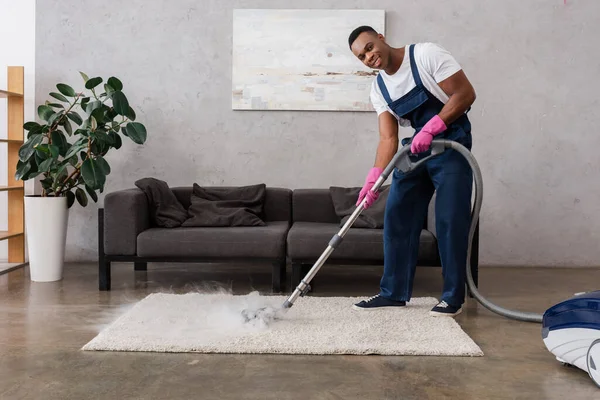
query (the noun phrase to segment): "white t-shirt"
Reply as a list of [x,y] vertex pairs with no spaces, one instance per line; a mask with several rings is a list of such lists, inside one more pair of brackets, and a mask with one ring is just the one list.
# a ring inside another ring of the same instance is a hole
[[[437,83],[442,81],[461,70],[461,66],[449,52],[437,44],[431,43],[419,43],[414,45],[414,59],[424,86],[444,104],[448,101],[448,97]],[[413,89],[416,85],[412,75],[409,52],[409,46],[406,46],[403,61],[398,71],[392,75],[389,75],[380,69],[379,73],[382,77],[390,97],[393,101],[401,97]],[[378,115],[387,110],[398,119],[400,125],[405,127],[410,126],[410,122],[397,116],[388,106],[386,101],[381,93],[379,86],[376,79],[374,78],[371,89],[370,98],[372,104]]]

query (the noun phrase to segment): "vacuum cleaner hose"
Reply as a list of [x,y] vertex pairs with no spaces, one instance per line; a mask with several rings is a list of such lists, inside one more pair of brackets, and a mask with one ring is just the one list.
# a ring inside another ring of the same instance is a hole
[[441,140],[445,148],[450,148],[458,152],[468,161],[473,173],[475,185],[474,184],[475,198],[471,216],[471,224],[469,234],[466,271],[467,279],[467,285],[473,296],[477,301],[489,310],[500,315],[513,319],[529,322],[534,322],[541,323],[543,318],[543,314],[530,313],[510,310],[499,306],[493,303],[481,295],[476,286],[472,276],[470,263],[473,239],[481,208],[483,193],[483,181],[481,171],[478,164],[470,151],[464,146],[457,142],[449,140]]
[[[472,277],[470,261],[474,234],[476,229],[482,202],[483,192],[483,181],[481,171],[475,158],[467,148],[456,141],[445,139],[433,139],[431,146],[431,154],[415,162],[410,159],[410,143],[405,145],[396,153],[371,190],[377,192],[395,168],[405,173],[414,170],[431,158],[443,153],[447,149],[452,149],[461,154],[468,162],[472,170],[474,178],[474,187],[475,199],[471,214],[471,223],[468,240],[468,247],[466,269],[467,285],[474,298],[490,311],[506,317],[523,321],[541,323],[543,319],[543,314],[527,313],[505,309],[491,302],[481,295],[476,286]],[[292,307],[297,298],[306,294],[309,289],[310,282],[331,254],[342,241],[345,235],[363,210],[367,198],[364,198],[337,234],[333,237],[325,250],[294,291],[283,304],[283,309]]]

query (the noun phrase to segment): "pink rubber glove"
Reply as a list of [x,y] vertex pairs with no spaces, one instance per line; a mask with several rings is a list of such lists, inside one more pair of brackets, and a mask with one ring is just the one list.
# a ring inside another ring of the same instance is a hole
[[367,209],[376,201],[379,196],[379,192],[375,193],[371,191],[372,186],[373,187],[377,180],[383,172],[383,169],[375,167],[373,167],[369,172],[366,178],[365,183],[359,194],[358,200],[356,204],[358,206],[362,200],[366,197],[365,205],[364,205],[363,209]]
[[434,137],[440,133],[446,130],[447,128],[443,120],[437,115],[429,120],[421,130],[414,138],[411,145],[411,152],[415,154],[426,151],[428,150]]

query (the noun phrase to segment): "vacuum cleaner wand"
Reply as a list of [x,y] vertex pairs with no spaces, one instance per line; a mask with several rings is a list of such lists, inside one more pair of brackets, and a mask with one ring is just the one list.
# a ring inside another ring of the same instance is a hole
[[[473,155],[466,147],[455,141],[444,139],[433,139],[429,156],[423,157],[418,157],[416,163],[411,159],[410,142],[402,147],[394,156],[372,188],[372,192],[377,192],[395,168],[404,173],[414,170],[420,166],[429,159],[442,153],[447,149],[455,150],[467,160],[473,172],[475,197],[471,215],[471,223],[468,242],[468,248],[466,270],[468,288],[477,301],[489,310],[503,316],[518,320],[542,323],[543,314],[527,313],[505,309],[489,301],[479,293],[472,277],[470,262],[470,257],[473,238],[477,224],[482,203],[483,183],[481,171]],[[310,288],[309,284],[331,254],[339,245],[350,228],[364,209],[365,200],[364,198],[338,233],[333,236],[325,250],[291,295],[283,303],[283,308],[291,308],[298,297],[305,295]]]
[[[294,291],[283,304],[283,308],[291,308],[298,297],[303,296],[310,290],[309,284],[331,254],[341,243],[345,235],[364,209],[364,205],[366,201],[366,196],[360,203],[339,231],[331,239],[327,247]],[[372,192],[378,192],[381,187],[395,168],[398,168],[401,172],[406,173],[416,169],[426,161],[444,151],[445,147],[443,143],[438,141],[433,141],[431,148],[431,154],[415,162],[410,159],[410,144],[403,146],[394,156],[371,189]]]

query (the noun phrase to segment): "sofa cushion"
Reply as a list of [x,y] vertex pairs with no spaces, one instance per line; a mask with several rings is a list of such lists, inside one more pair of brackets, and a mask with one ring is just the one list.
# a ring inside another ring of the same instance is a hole
[[189,217],[181,226],[186,227],[224,227],[247,226],[262,226],[266,225],[262,218],[264,218],[264,203],[266,191],[266,185],[262,184],[236,187],[232,188],[204,188],[194,182],[191,197],[191,204],[188,210]]
[[[287,241],[288,253],[291,259],[315,261],[326,249],[331,239],[339,230],[338,224],[332,223],[304,222],[295,222],[288,234]],[[372,229],[350,228],[341,244],[333,252],[329,258],[336,259],[383,261],[383,229]],[[419,261],[434,261],[437,257],[437,242],[433,234],[426,230],[422,230],[420,238]]]
[[145,193],[149,206],[150,218],[153,226],[172,228],[180,226],[188,217],[187,211],[179,201],[171,190],[166,182],[152,177],[149,177],[136,180],[135,185]]
[[[332,186],[329,190],[336,214],[340,220],[340,226],[344,225],[356,208],[356,203],[362,187],[342,187]],[[386,203],[389,192],[389,185],[382,187],[377,201],[370,207],[362,211],[352,226],[355,228],[383,228]]]
[[225,258],[256,258],[285,259],[285,239],[289,226],[288,222],[271,222],[264,226],[252,227],[181,227],[172,229],[156,228],[149,229],[139,234],[137,240],[137,255],[144,257],[174,257]]

